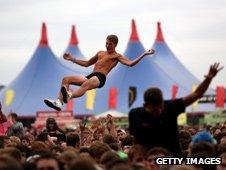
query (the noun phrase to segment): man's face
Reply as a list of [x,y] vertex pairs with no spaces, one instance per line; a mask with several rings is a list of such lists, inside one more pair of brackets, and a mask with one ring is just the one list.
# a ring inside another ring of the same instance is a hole
[[222,160],[221,165],[217,165],[217,170],[226,170],[226,157],[222,157]]
[[29,146],[29,142],[25,139],[24,139],[21,141],[22,145]]
[[160,157],[164,157],[165,155],[161,153],[157,153],[159,154],[153,154],[148,156],[147,160],[147,164],[148,163],[150,168],[153,170],[158,170],[159,169],[159,165],[156,165],[155,162],[155,158]]
[[4,139],[4,144],[5,146],[10,144],[11,143],[10,139]]
[[38,161],[37,164],[37,170],[58,170],[60,169],[56,160],[52,159],[42,159]]
[[53,129],[54,127],[54,123],[50,123],[49,126],[50,129]]
[[123,131],[118,131],[117,134],[119,140],[121,141],[126,137],[126,133],[122,132]]
[[11,123],[13,123],[13,120],[11,115],[9,115],[8,117],[7,115],[7,120]]
[[106,48],[108,52],[114,52],[115,51],[115,47],[116,47],[114,43],[111,41],[107,39],[106,42]]
[[226,145],[226,136],[223,136],[220,141],[220,143]]

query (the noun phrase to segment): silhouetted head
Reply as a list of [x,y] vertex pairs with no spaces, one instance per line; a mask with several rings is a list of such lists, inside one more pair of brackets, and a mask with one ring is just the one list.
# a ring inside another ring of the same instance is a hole
[[57,130],[57,126],[56,122],[54,118],[48,118],[46,121],[46,127],[49,131],[53,130]]
[[160,89],[155,87],[153,87],[148,89],[147,89],[144,94],[144,106],[147,110],[153,114],[160,114],[162,111],[164,106],[164,102],[162,93]]
[[9,121],[13,122],[13,123],[17,122],[18,118],[18,115],[15,113],[10,113],[7,117]]

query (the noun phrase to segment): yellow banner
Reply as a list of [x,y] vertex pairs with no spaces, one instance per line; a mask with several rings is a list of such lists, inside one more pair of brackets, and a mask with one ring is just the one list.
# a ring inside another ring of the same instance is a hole
[[6,91],[5,96],[5,105],[7,106],[11,105],[12,101],[13,103],[14,95],[15,95],[13,90],[11,89],[10,89]]
[[94,108],[94,103],[96,94],[96,90],[94,89],[87,91],[86,94],[86,108],[90,110],[93,110]]
[[182,113],[178,116],[177,121],[178,125],[183,125],[187,124],[187,117],[186,113]]

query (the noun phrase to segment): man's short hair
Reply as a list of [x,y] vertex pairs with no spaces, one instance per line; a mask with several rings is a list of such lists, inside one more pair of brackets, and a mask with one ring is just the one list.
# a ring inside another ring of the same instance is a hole
[[18,119],[18,115],[15,113],[11,113],[8,115],[12,117],[12,120],[13,118],[16,122]]
[[79,145],[80,141],[80,138],[78,134],[76,133],[71,133],[67,135],[66,138],[66,142],[67,146],[71,146],[74,147],[78,145]]
[[144,102],[147,104],[151,104],[156,106],[162,104],[163,102],[163,97],[162,92],[159,88],[153,87],[154,88],[150,88],[145,91],[144,96]]
[[116,46],[118,43],[118,37],[115,35],[109,35],[106,37],[108,38],[106,39],[112,41]]

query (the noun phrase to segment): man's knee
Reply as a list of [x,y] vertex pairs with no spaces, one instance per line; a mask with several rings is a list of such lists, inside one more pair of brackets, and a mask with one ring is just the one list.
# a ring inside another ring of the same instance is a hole
[[69,81],[68,77],[64,77],[62,80],[62,84],[68,84],[68,79]]

